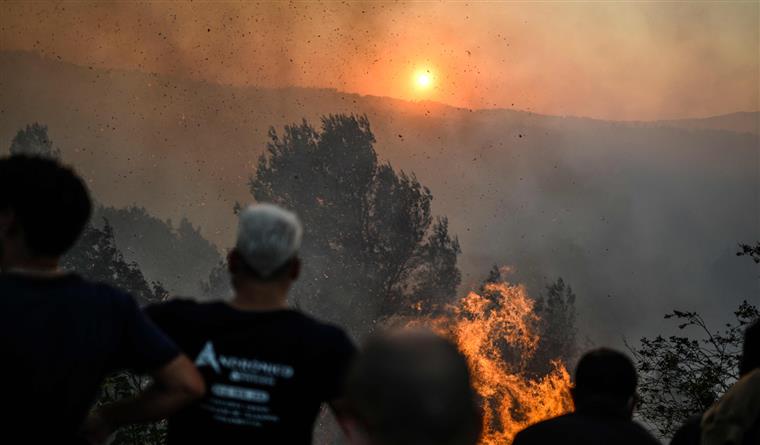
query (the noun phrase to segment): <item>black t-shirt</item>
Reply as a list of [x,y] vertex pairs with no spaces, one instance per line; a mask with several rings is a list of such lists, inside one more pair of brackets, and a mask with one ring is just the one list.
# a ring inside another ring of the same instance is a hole
[[159,368],[177,356],[180,351],[144,315],[130,296],[110,286],[88,282],[75,275],[44,278],[13,274],[0,274],[0,383],[2,387],[2,402],[0,410],[0,427],[3,437],[9,438],[21,433],[19,443],[82,443],[77,433],[105,376],[112,371],[128,368],[141,372]]
[[658,445],[661,443],[642,427],[633,421],[610,416],[588,413],[571,413],[541,422],[525,429],[516,436],[513,445],[549,445],[553,444],[572,445]]
[[169,419],[169,444],[311,444],[314,423],[322,403],[340,398],[345,374],[355,353],[355,347],[345,333],[337,327],[319,322],[295,310],[258,311],[241,311],[221,302],[200,304],[189,300],[175,300],[146,308],[148,314],[179,346],[196,363],[207,385],[207,396]]

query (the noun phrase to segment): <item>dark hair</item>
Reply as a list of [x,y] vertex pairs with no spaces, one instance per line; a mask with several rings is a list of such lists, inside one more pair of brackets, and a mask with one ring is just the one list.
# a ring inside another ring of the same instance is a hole
[[579,360],[575,375],[575,387],[574,391],[576,398],[603,397],[624,401],[635,394],[638,381],[636,370],[630,359],[625,355],[615,350],[604,348],[600,348],[588,352]]
[[11,210],[15,218],[12,230],[21,230],[27,247],[33,255],[59,257],[74,245],[90,217],[92,205],[86,188],[82,180],[69,168],[63,166],[53,159],[22,155],[0,158],[0,210]]
[[743,350],[739,365],[739,369],[740,375],[744,375],[759,367],[760,369],[760,320],[756,320],[746,328],[744,336]]
[[482,425],[481,416],[471,384],[468,366],[465,359],[451,342],[427,332],[415,332],[375,337],[357,359],[348,377],[346,390],[348,414],[354,417],[371,439],[373,444],[395,445],[473,445],[478,441]]

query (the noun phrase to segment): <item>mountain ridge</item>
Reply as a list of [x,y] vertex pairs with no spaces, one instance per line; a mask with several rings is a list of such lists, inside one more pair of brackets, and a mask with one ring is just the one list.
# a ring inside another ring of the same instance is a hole
[[266,146],[270,126],[281,132],[282,126],[305,119],[318,128],[320,115],[334,113],[367,113],[377,140],[376,148],[382,160],[415,176],[434,193],[433,212],[449,217],[451,233],[458,235],[462,246],[463,289],[475,288],[493,263],[516,266],[515,280],[526,283],[534,294],[541,293],[544,284],[561,275],[579,294],[579,310],[596,323],[588,328],[603,339],[637,336],[643,323],[656,323],[631,316],[642,311],[658,315],[678,306],[716,314],[755,291],[758,283],[752,265],[733,255],[736,243],[760,238],[760,153],[757,133],[704,127],[725,126],[724,118],[665,125],[550,116],[515,110],[465,110],[427,102],[418,103],[311,88],[265,89],[233,87],[131,71],[103,70],[42,59],[34,55],[0,53],[0,139],[8,144],[18,130],[35,120],[48,125],[53,142],[63,151],[64,160],[76,166],[101,204],[117,207],[142,206],[158,218],[179,221],[185,216],[222,250],[232,244],[235,226],[233,203],[252,200],[246,184]]
[[[741,111],[697,117],[689,117],[649,120],[618,120],[587,116],[550,114],[504,107],[482,108],[472,108],[460,107],[432,100],[422,100],[416,101],[389,96],[367,95],[339,90],[335,88],[325,87],[292,86],[284,87],[265,87],[254,85],[242,85],[219,83],[207,80],[182,78],[177,76],[141,71],[136,69],[95,67],[62,60],[57,60],[32,51],[0,51],[0,58],[20,58],[35,62],[63,65],[73,68],[95,70],[110,74],[134,75],[150,77],[159,80],[189,83],[230,89],[268,91],[280,93],[301,93],[306,92],[327,93],[356,99],[360,98],[372,101],[385,101],[397,106],[402,104],[408,107],[444,109],[453,112],[466,112],[483,114],[498,113],[514,113],[547,118],[565,119],[622,124],[637,126],[659,125],[686,128],[710,129],[756,133],[760,133],[760,111]],[[713,122],[730,120],[738,117],[743,121],[752,121],[748,128],[736,124],[723,127],[710,124]]]

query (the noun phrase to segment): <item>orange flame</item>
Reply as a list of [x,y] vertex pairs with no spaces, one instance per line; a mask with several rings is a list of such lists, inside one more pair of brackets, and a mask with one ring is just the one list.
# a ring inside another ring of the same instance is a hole
[[[534,302],[527,294],[524,286],[505,283],[491,283],[484,286],[482,294],[471,292],[449,309],[451,314],[413,323],[427,325],[456,342],[470,364],[475,389],[482,399],[484,419],[484,432],[480,443],[484,445],[509,444],[520,430],[540,421],[569,412],[573,409],[570,393],[571,381],[564,363],[558,361],[552,362],[552,370],[545,376],[530,376],[526,371],[526,366],[538,347],[540,338],[537,332],[539,319],[534,310]],[[509,357],[505,357],[505,351],[510,351]]]

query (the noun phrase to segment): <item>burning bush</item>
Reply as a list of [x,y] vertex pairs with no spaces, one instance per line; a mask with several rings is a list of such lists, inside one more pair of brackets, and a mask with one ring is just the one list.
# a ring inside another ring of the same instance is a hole
[[569,412],[573,407],[569,389],[571,385],[569,374],[564,363],[558,360],[551,362],[550,371],[544,375],[536,375],[528,371],[528,366],[539,345],[540,339],[539,331],[540,319],[535,310],[535,301],[528,296],[524,286],[500,282],[484,284],[481,293],[472,292],[449,307],[444,315],[419,318],[407,324],[413,326],[428,326],[455,341],[470,363],[475,388],[482,400],[484,419],[484,432],[481,443],[485,445],[510,443],[518,431],[530,425],[542,420]]

